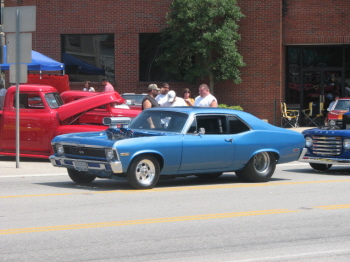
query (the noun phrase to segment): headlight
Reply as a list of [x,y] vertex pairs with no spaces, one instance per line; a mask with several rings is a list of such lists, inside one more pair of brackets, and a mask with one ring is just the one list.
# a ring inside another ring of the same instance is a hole
[[106,149],[105,151],[107,160],[113,160],[114,158],[114,153],[112,149]]
[[344,148],[346,149],[350,149],[350,139],[344,139],[343,144]]
[[329,123],[330,126],[335,126],[336,125],[336,121],[334,120],[330,120]]
[[305,143],[306,147],[311,147],[313,145],[313,141],[311,137],[306,137],[305,139]]
[[64,149],[63,145],[59,144],[56,144],[56,151],[59,156],[60,156],[64,155]]

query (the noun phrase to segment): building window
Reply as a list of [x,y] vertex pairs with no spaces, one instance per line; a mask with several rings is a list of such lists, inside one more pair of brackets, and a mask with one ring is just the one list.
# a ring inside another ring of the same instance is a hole
[[70,81],[75,82],[81,82],[89,80],[89,81],[96,82],[100,81],[103,76],[107,76],[110,81],[115,81],[114,40],[114,35],[112,34],[95,35],[91,34],[67,34],[61,35],[62,53],[62,61],[65,65],[65,71],[68,76],[69,74]]
[[162,52],[160,46],[162,38],[160,33],[143,33],[139,35],[139,80],[142,82],[161,81],[168,82],[181,81],[180,77],[173,74],[164,70],[161,64],[157,63],[157,58]]

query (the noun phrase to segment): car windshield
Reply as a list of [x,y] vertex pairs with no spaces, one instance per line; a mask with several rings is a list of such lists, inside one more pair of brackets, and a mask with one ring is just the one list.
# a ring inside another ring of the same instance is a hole
[[122,94],[121,96],[125,99],[127,100],[127,104],[132,105],[141,105],[142,101],[146,94]]
[[335,110],[349,110],[350,104],[350,100],[338,100],[338,101],[334,109]]
[[59,94],[57,93],[47,93],[46,95],[45,93],[45,98],[49,106],[54,109],[59,107],[64,104]]
[[181,132],[186,122],[188,115],[183,113],[176,112],[162,111],[144,111],[135,118],[129,127],[132,129],[144,129],[158,131]]

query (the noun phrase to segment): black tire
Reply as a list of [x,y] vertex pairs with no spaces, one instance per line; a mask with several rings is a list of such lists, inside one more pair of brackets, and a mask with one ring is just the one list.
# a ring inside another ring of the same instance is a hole
[[312,168],[317,171],[327,171],[330,167],[331,169],[332,164],[327,164],[313,163],[309,163]]
[[246,181],[255,182],[268,182],[272,176],[275,170],[276,166],[276,158],[274,154],[272,153],[266,152],[262,152],[253,156],[245,166],[243,169],[235,172],[238,178],[239,178]]
[[67,169],[69,177],[75,182],[81,184],[87,184],[93,182],[97,176],[89,175],[85,172],[83,172],[71,169]]
[[143,155],[135,157],[128,169],[127,174],[127,179],[131,187],[138,189],[152,189],[157,183],[159,179],[160,171],[160,166],[158,160],[154,157],[150,155]]
[[202,178],[209,179],[213,178],[217,178],[219,177],[224,173],[222,172],[219,172],[215,173],[208,173],[200,174],[196,174],[197,177]]

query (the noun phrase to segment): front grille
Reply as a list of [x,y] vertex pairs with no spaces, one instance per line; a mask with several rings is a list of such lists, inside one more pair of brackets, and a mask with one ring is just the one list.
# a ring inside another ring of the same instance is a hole
[[85,157],[104,158],[105,160],[106,156],[104,148],[98,148],[80,147],[76,146],[64,145],[64,151],[66,155],[72,155],[81,157]]
[[336,156],[341,154],[342,150],[342,138],[338,136],[329,136],[317,135],[313,135],[312,137],[313,141],[313,145],[312,149],[314,154],[328,156]]

